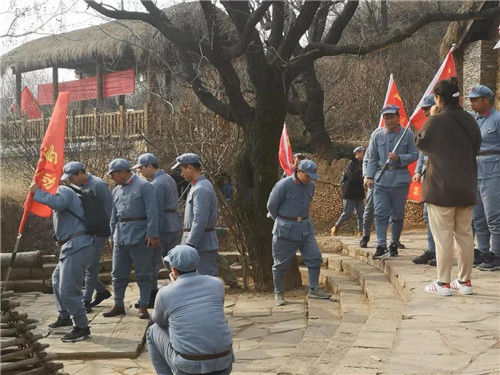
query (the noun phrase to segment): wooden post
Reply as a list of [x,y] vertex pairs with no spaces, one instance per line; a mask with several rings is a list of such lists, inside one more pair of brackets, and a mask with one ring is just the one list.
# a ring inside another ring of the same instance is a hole
[[119,95],[118,98],[118,105],[123,107],[124,105],[125,107],[125,95]]
[[[120,138],[124,136],[125,132],[126,122],[126,115],[124,106],[120,106],[119,109],[120,115],[120,119],[119,130]],[[110,135],[114,134],[113,133],[113,130],[112,129]]]
[[147,138],[149,134],[149,112],[149,106],[147,102],[146,104],[145,102],[143,111],[144,111],[143,119],[144,125],[143,123],[144,129],[144,133]]
[[16,69],[13,69],[13,73],[15,74],[16,84],[16,116],[20,116],[21,102],[21,94],[22,88],[21,90],[22,80],[22,76],[20,72]]
[[58,96],[59,91],[58,88],[58,68],[53,66],[52,71],[53,90],[53,106],[55,106]]
[[103,71],[102,67],[98,62],[96,65],[97,91],[97,108],[102,111],[103,105]]

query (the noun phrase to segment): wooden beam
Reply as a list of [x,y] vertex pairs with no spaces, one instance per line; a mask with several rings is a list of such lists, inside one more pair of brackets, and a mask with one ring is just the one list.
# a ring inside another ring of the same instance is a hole
[[97,91],[96,95],[97,99],[97,107],[100,111],[103,107],[103,71],[102,67],[98,62],[96,65]]
[[58,68],[53,66],[52,71],[53,90],[53,103],[54,107],[57,100],[59,91],[58,86]]
[[22,87],[21,89],[22,81],[22,74],[18,71],[16,70],[15,74],[16,82],[16,116],[20,116],[21,102],[21,95]]

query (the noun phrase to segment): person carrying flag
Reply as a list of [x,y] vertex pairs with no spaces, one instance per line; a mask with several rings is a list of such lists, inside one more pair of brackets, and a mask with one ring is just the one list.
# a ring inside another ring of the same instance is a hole
[[53,209],[53,221],[57,243],[61,248],[59,261],[52,275],[52,282],[56,306],[59,313],[57,320],[49,325],[51,329],[67,326],[73,326],[73,330],[60,338],[64,342],[74,342],[89,339],[91,336],[83,300],[82,288],[85,270],[91,263],[95,253],[94,236],[88,234],[82,220],[78,219],[75,215],[84,219],[84,211],[80,198],[71,188],[64,186],[59,186],[55,195],[42,190],[37,183],[33,182],[30,187],[30,191],[34,193],[33,200],[48,206]]
[[[430,227],[428,217],[427,203],[424,201],[423,210],[423,217],[427,227],[427,248],[422,255],[413,258],[412,261],[415,264],[427,264],[432,266],[436,266],[435,253],[435,244]],[[414,176],[412,178],[413,182],[418,182],[422,181],[425,171],[425,163],[427,159],[424,153],[420,152]],[[430,94],[425,96],[420,106],[425,116],[429,118],[431,108],[435,105],[434,94]]]
[[[66,180],[81,189],[88,189],[93,191],[103,204],[109,221],[111,214],[113,203],[112,195],[108,185],[101,179],[87,172],[81,162],[73,161],[64,165],[61,180]],[[103,283],[99,278],[99,267],[102,251],[108,239],[107,237],[101,237],[95,236],[95,255],[90,265],[85,273],[85,283],[84,302],[87,312],[91,312],[93,306],[96,306],[104,300],[112,296]],[[94,291],[96,291],[95,299],[91,302]]]
[[[414,133],[409,129],[405,131],[400,125],[399,106],[389,104],[383,107],[381,111],[385,127],[376,129],[371,136],[366,156],[367,160],[364,182],[366,188],[374,188],[373,193],[375,212],[375,223],[377,238],[377,247],[372,259],[377,259],[389,256],[399,256],[397,247],[403,227],[405,206],[411,179],[407,166],[418,158],[418,151],[413,142]],[[387,246],[387,230],[391,216],[393,223],[391,234],[391,242],[388,251]],[[386,160],[389,160],[388,168],[378,181],[378,179]],[[394,150],[395,145],[402,136],[398,149]]]

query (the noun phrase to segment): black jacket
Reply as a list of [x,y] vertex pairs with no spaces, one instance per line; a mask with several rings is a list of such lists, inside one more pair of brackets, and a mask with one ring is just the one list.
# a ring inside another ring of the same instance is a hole
[[363,185],[362,170],[362,159],[361,161],[355,158],[350,161],[346,168],[344,170],[341,181],[341,185],[343,193],[343,199],[365,199],[365,194]]

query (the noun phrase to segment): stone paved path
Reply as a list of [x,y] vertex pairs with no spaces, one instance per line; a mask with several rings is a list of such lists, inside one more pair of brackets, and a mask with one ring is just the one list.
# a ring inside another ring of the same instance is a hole
[[[402,241],[408,248],[400,251],[400,257],[373,261],[374,243],[367,249],[359,249],[357,237],[319,237],[318,242],[323,250],[324,266],[321,277],[322,281],[335,294],[332,301],[307,300],[305,289],[286,294],[287,306],[275,307],[271,294],[245,293],[231,293],[226,296],[225,312],[234,335],[234,347],[236,358],[233,375],[338,375],[361,374],[375,375],[414,374],[500,374],[500,272],[473,271],[472,280],[474,295],[443,297],[425,294],[423,287],[436,277],[436,269],[426,265],[413,265],[411,258],[421,253],[425,246],[426,237],[422,230],[403,233]],[[67,373],[84,375],[155,374],[147,351],[140,346],[147,323],[138,319],[136,310],[130,307],[137,300],[137,285],[131,284],[127,293],[127,317],[108,320],[102,317],[101,311],[111,308],[112,300],[104,301],[101,308],[90,314],[93,338],[91,343],[63,344],[59,339],[61,333],[54,333],[43,340],[51,345],[47,351],[59,353]],[[31,317],[40,319],[39,333],[47,334],[46,324],[56,318],[52,295],[35,293],[19,295],[22,307]]]

